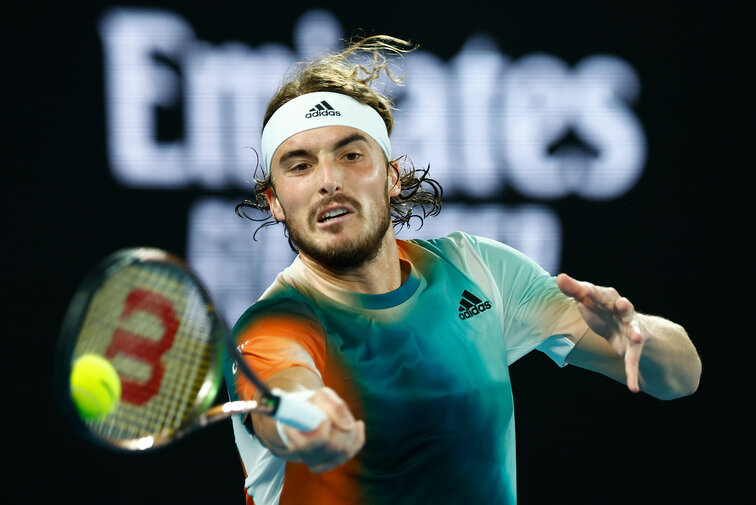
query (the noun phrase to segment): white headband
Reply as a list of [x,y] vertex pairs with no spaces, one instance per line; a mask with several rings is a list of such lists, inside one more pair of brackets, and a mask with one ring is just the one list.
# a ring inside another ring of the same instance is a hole
[[332,92],[315,92],[296,97],[283,105],[273,114],[263,130],[261,146],[265,172],[269,174],[273,156],[278,147],[290,137],[303,131],[328,126],[349,126],[363,131],[376,141],[386,155],[387,159],[391,161],[391,147],[385,123],[376,110],[346,95]]

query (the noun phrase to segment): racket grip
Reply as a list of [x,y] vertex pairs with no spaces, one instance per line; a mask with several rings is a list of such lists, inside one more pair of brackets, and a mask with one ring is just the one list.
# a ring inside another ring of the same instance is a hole
[[327,418],[326,414],[318,407],[306,400],[314,394],[314,391],[286,392],[275,388],[272,392],[281,398],[277,410],[273,417],[277,420],[294,428],[300,431],[307,432],[314,430]]

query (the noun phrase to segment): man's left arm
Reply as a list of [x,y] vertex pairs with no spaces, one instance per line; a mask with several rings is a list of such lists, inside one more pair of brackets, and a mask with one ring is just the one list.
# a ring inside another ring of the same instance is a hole
[[566,361],[570,364],[601,373],[627,385],[630,390],[636,392],[641,390],[659,399],[672,399],[690,395],[697,390],[701,372],[701,361],[695,348],[683,327],[660,317],[637,313],[629,300],[621,296],[613,289],[575,280],[565,274],[557,276],[557,283],[562,292],[576,300],[579,310],[589,329],[567,356]]

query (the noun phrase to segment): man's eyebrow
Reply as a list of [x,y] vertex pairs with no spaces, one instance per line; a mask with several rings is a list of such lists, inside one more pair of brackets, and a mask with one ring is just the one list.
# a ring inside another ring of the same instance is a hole
[[279,160],[279,164],[284,164],[288,159],[301,156],[306,156],[310,154],[308,150],[301,149],[294,150],[288,151],[283,154]]
[[[367,138],[362,134],[358,132],[355,132],[338,141],[333,145],[332,150],[335,150],[356,141],[361,141],[368,142]],[[295,150],[287,151],[279,158],[279,164],[285,163],[288,159],[300,156],[306,156],[311,155],[311,152],[305,149],[297,149]]]
[[334,146],[334,150],[342,147],[351,143],[355,141],[363,141],[367,142],[367,138],[361,133],[356,132],[344,138],[337,142]]

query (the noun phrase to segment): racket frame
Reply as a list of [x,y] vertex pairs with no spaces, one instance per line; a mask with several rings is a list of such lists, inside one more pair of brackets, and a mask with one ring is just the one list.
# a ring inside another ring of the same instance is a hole
[[120,250],[111,254],[97,264],[88,274],[77,288],[64,317],[56,350],[53,380],[54,393],[61,411],[78,433],[106,448],[133,451],[160,447],[198,428],[238,413],[238,408],[259,409],[259,405],[239,404],[230,409],[223,410],[224,405],[214,405],[222,384],[223,348],[220,344],[221,339],[226,342],[228,333],[223,317],[211,303],[206,303],[206,307],[217,321],[212,327],[211,340],[215,342],[211,359],[212,363],[202,381],[200,392],[184,417],[185,421],[175,430],[132,439],[108,439],[95,435],[80,416],[71,398],[70,383],[75,345],[91,302],[100,287],[109,278],[108,271],[120,269],[132,264],[151,262],[159,262],[175,266],[191,279],[205,301],[210,302],[211,298],[203,284],[186,264],[177,256],[159,249],[148,247],[134,247]]
[[[147,247],[137,247],[118,251],[105,258],[91,271],[77,289],[64,318],[56,352],[54,380],[54,389],[62,411],[76,429],[87,438],[106,448],[127,451],[144,450],[162,447],[197,429],[233,416],[258,412],[272,417],[303,431],[314,430],[327,416],[318,407],[281,391],[274,392],[257,377],[243,358],[225,323],[224,319],[212,302],[208,290],[188,265],[180,258],[163,250]],[[212,343],[211,364],[202,380],[199,393],[179,427],[131,439],[108,438],[96,435],[78,415],[70,395],[70,379],[74,349],[92,301],[99,289],[110,277],[107,271],[120,269],[132,264],[152,262],[173,265],[183,275],[189,278],[193,286],[199,293],[212,321],[210,339]],[[262,395],[258,401],[231,401],[220,404],[216,402],[223,379],[224,360],[226,355],[235,363],[237,367]]]

